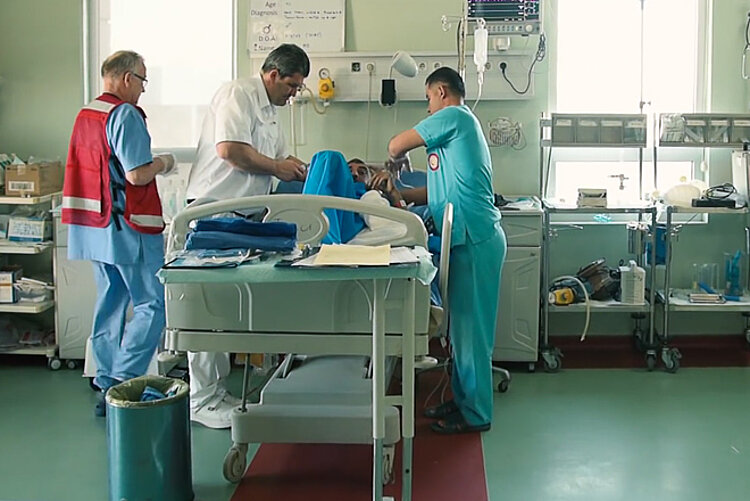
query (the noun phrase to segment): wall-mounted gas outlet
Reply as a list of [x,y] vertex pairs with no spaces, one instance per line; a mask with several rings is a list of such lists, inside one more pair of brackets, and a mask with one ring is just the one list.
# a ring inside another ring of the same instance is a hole
[[352,72],[356,73],[361,71],[361,66],[359,62],[352,62],[351,65],[351,72]]

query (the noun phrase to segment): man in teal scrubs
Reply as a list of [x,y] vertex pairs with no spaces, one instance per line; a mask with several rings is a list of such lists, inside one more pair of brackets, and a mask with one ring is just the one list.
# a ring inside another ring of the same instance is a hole
[[428,204],[437,228],[441,228],[444,207],[449,201],[454,207],[454,218],[451,241],[449,288],[450,320],[449,332],[453,354],[452,388],[454,399],[425,411],[428,417],[437,419],[431,428],[438,433],[453,433],[489,430],[492,417],[493,395],[491,357],[493,352],[501,272],[506,253],[506,239],[500,224],[501,212],[493,205],[492,168],[490,153],[479,122],[470,109],[464,104],[465,88],[460,75],[450,68],[441,67],[426,78],[426,93],[429,116],[414,127],[395,136],[389,142],[388,153],[395,165],[403,162],[406,152],[421,146],[427,147],[428,168],[427,187],[398,192],[387,172],[374,175],[371,186],[383,189],[395,206],[403,206],[407,203]]

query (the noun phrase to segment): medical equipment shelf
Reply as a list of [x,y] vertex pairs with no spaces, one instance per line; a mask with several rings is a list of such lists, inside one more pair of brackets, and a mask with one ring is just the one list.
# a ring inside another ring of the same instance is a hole
[[[747,223],[747,215],[750,211],[747,207],[738,209],[715,207],[682,207],[667,205],[665,209],[666,215],[666,221],[664,237],[665,243],[665,268],[664,285],[657,297],[664,310],[663,320],[662,345],[661,356],[669,372],[676,372],[679,368],[679,361],[682,356],[677,348],[668,347],[670,317],[672,312],[688,311],[710,312],[708,311],[727,312],[731,311],[745,313],[750,312],[750,303],[729,301],[721,304],[695,304],[690,302],[676,290],[671,288],[671,281],[674,239],[678,235],[682,225],[674,225],[673,214],[726,214],[741,215],[745,217],[745,234],[750,236],[750,229]],[[745,334],[746,339],[750,342],[750,326],[746,325]],[[746,247],[750,247],[750,241],[746,241]],[[666,295],[664,291],[671,291]],[[746,248],[747,254],[750,249]],[[674,291],[678,292],[676,297]]]
[[6,353],[20,355],[35,355],[46,356],[49,358],[53,358],[56,353],[56,348],[53,344],[52,346],[46,346],[34,347],[22,348],[3,353]]
[[[585,304],[561,306],[550,305],[546,298],[552,278],[550,274],[550,241],[558,235],[554,226],[571,226],[565,223],[553,224],[551,220],[551,214],[637,214],[639,223],[647,214],[651,222],[656,219],[657,208],[653,205],[645,205],[638,207],[626,207],[582,208],[557,206],[547,200],[543,200],[544,216],[544,227],[543,264],[541,285],[542,303],[542,327],[540,334],[542,347],[541,352],[546,371],[555,372],[561,367],[561,351],[549,344],[549,313],[584,313],[588,310]],[[635,321],[634,336],[636,345],[645,347],[647,364],[651,353],[655,356],[654,306],[655,302],[655,264],[650,264],[650,292],[644,304],[625,304],[612,300],[603,301],[589,300],[589,313],[631,313]],[[652,255],[649,263],[655,263],[655,247],[656,237],[655,232],[651,232],[651,243]],[[639,252],[635,255],[639,266],[644,266],[643,259],[645,252]],[[642,331],[640,321],[648,317],[648,329],[647,334]]]
[[41,302],[21,301],[14,303],[0,303],[0,313],[17,313],[32,314],[41,313],[48,310],[54,306],[54,300],[47,300]]
[[[648,116],[644,114],[571,114],[545,113],[540,117],[539,128],[540,149],[539,154],[539,182],[544,213],[543,220],[543,261],[540,293],[542,297],[540,339],[542,360],[547,371],[555,372],[561,368],[561,351],[549,344],[549,312],[561,313],[586,312],[586,305],[574,305],[554,307],[547,300],[552,278],[550,272],[551,240],[557,237],[557,231],[553,226],[571,226],[568,224],[551,222],[551,214],[587,215],[606,214],[633,214],[640,222],[647,216],[651,223],[656,220],[657,210],[653,204],[648,202],[631,206],[611,207],[581,207],[558,204],[547,198],[547,181],[551,163],[553,148],[614,148],[639,150],[639,186],[642,186],[643,172],[643,150],[647,145]],[[651,248],[649,293],[644,305],[623,305],[614,301],[590,302],[588,311],[595,313],[631,313],[635,323],[633,334],[636,346],[642,346],[646,352],[647,363],[651,354],[655,357],[655,264],[656,231],[650,231]],[[635,255],[638,266],[644,267],[645,249],[641,248]],[[648,317],[647,334],[642,330],[640,322]]]
[[[721,148],[740,148],[750,140],[750,114],[714,113],[661,113],[654,121],[654,138],[653,154],[654,176],[658,171],[658,151],[660,147],[673,148],[698,148],[702,149]],[[671,294],[662,293],[659,299],[664,308],[661,357],[670,372],[678,371],[681,356],[679,349],[668,347],[670,315],[674,311],[735,311],[737,305],[714,304],[689,306],[682,303]],[[681,207],[666,205],[665,248],[665,264],[664,291],[671,291],[671,277],[673,253],[673,242],[680,229],[673,221],[673,214],[731,214],[747,216],[748,208],[739,209],[696,207]],[[745,330],[746,337],[750,343],[750,325]],[[749,230],[745,221],[746,235]],[[745,244],[750,247],[750,241]],[[694,310],[688,308],[701,308]]]
[[58,192],[34,197],[24,197],[4,196],[0,196],[0,205],[4,204],[11,205],[34,205],[38,204],[47,203],[57,197],[61,195],[62,192]]
[[642,114],[562,114],[554,113],[548,116],[544,115],[540,121],[541,135],[541,145],[547,147],[585,147],[608,148],[646,148],[647,116]]
[[53,246],[53,242],[51,241],[34,244],[15,244],[12,242],[3,242],[0,238],[0,254],[30,254],[28,255],[38,254],[45,251]]
[[[641,304],[625,304],[611,299],[602,301],[590,300],[589,307],[592,312],[599,312],[603,311],[629,313],[649,313],[651,309],[651,305],[647,303]],[[581,303],[566,305],[550,305],[549,311],[557,313],[578,313],[586,311],[586,305]]]
[[[670,311],[683,311],[698,312],[715,311],[738,312],[746,312],[750,311],[750,296],[746,293],[742,296],[740,301],[729,301],[714,304],[708,303],[691,303],[688,298],[688,294],[692,291],[681,289],[673,289],[669,302],[669,307]],[[657,291],[657,300],[663,304],[664,302],[664,289]]]
[[750,142],[750,115],[744,114],[718,113],[660,113],[655,124],[658,128],[655,135],[658,140],[658,147],[703,148],[741,148],[743,143]]
[[[17,355],[34,355],[47,357],[48,368],[55,370],[62,368],[62,362],[58,357],[58,336],[52,316],[56,316],[56,290],[54,298],[41,301],[21,301],[14,303],[0,303],[0,313],[34,315],[41,314],[40,323],[45,329],[49,326],[55,331],[53,344],[41,347],[31,347],[8,351],[7,353]],[[55,256],[54,249],[55,245],[54,241],[46,241],[37,243],[27,242],[13,242],[0,238],[0,255],[8,256],[2,262],[7,263],[10,256],[11,263],[20,263],[23,267],[24,275],[34,277],[54,276]],[[55,192],[46,195],[25,197],[0,196],[0,213],[10,213],[15,206],[26,205],[39,205],[45,212],[61,200],[62,192]],[[51,221],[53,234],[56,229]],[[67,367],[72,367],[70,360]],[[51,317],[49,311],[54,312]]]
[[715,207],[686,207],[670,206],[671,213],[692,214],[747,214],[750,212],[747,207],[737,208]]
[[[556,205],[550,200],[545,200],[544,203],[545,207],[548,212],[566,214],[564,213],[575,214],[642,214],[652,212],[652,204],[646,204],[640,207],[631,206],[627,207],[603,207],[599,208],[591,207],[582,207],[564,206]],[[559,223],[564,225],[567,223]]]

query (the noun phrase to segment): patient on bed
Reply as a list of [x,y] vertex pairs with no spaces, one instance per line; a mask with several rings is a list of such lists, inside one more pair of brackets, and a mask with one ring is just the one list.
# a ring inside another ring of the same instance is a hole
[[[308,168],[307,178],[302,189],[302,194],[325,195],[356,199],[379,205],[390,206],[389,202],[376,191],[367,191],[365,184],[374,169],[357,158],[347,162],[341,153],[334,151],[321,151],[314,155]],[[348,243],[364,230],[378,230],[381,234],[390,230],[398,231],[402,227],[399,223],[372,216],[364,215],[336,209],[325,209],[325,213],[329,221],[329,232],[321,243]]]
[[[332,151],[322,151],[314,155],[310,163],[302,192],[306,194],[334,196],[357,199],[384,206],[390,206],[390,202],[375,190],[368,191],[365,184],[376,170],[381,170],[377,167],[369,166],[359,159],[355,158],[347,162],[340,152]],[[380,244],[399,237],[405,230],[401,224],[383,218],[334,209],[323,209],[329,221],[329,232],[321,243],[348,243],[366,245]],[[428,246],[433,255],[433,262],[438,267],[440,243],[438,235],[429,236]],[[433,304],[441,305],[437,276],[431,286],[431,297]],[[412,210],[424,221],[429,232],[431,217],[425,205],[422,209]]]

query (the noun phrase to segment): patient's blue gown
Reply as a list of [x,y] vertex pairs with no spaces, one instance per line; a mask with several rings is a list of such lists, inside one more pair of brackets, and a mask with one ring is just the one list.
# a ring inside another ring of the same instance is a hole
[[[366,189],[364,183],[355,183],[350,169],[344,157],[340,152],[326,150],[316,153],[313,157],[308,168],[307,178],[303,187],[303,194],[336,196],[354,199],[358,199],[365,193]],[[330,244],[346,243],[365,227],[364,221],[357,213],[335,209],[325,209],[324,211],[329,221],[329,231],[321,243]]]

